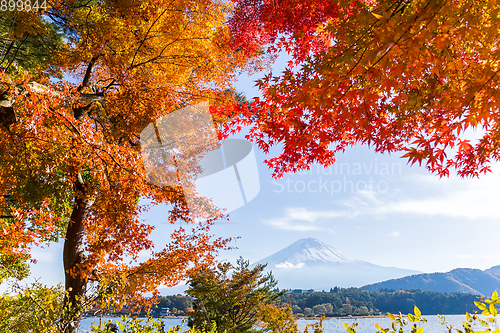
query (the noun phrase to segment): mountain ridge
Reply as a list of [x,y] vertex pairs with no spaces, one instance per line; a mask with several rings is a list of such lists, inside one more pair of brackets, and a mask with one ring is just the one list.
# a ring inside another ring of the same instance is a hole
[[457,268],[447,272],[425,273],[384,281],[363,286],[362,290],[378,291],[382,289],[391,289],[395,290],[408,289],[415,289],[445,292],[463,292],[475,294],[483,296],[489,296],[494,290],[500,290],[500,275],[491,274],[490,272],[496,272],[500,270],[500,266],[495,266],[490,269],[484,270],[468,268]]
[[500,265],[497,265],[485,270],[485,272],[487,272],[495,276],[496,276],[500,277]]

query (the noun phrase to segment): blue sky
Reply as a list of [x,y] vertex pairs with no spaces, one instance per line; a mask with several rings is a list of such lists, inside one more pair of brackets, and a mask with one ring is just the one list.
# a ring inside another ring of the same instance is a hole
[[[477,179],[462,179],[453,175],[446,179],[430,174],[424,167],[408,166],[400,154],[387,155],[375,153],[365,146],[357,146],[338,156],[336,166],[325,168],[313,164],[310,171],[286,175],[280,180],[272,179],[271,172],[263,162],[267,157],[254,146],[259,174],[260,192],[252,201],[230,213],[229,221],[216,224],[212,229],[214,235],[222,237],[241,237],[231,244],[239,249],[221,252],[219,259],[234,261],[241,255],[252,262],[260,260],[302,238],[314,237],[334,247],[351,257],[379,265],[413,269],[425,272],[447,271],[459,267],[466,267],[484,269],[500,264],[500,253],[495,249],[500,230],[500,206],[497,201],[500,190],[500,165],[494,164],[492,173]],[[32,277],[48,284],[63,282],[62,243],[45,248],[33,249],[33,256],[39,261],[33,266]],[[158,246],[167,241],[172,230],[176,227],[166,223],[167,207],[158,207],[142,216],[148,223],[156,226],[152,238]],[[242,75],[236,86],[238,90],[245,92],[249,99],[259,93],[253,86],[255,78],[264,75],[260,73],[250,77]],[[287,58],[280,58],[274,68],[275,74],[281,70]],[[466,134],[473,139],[480,134],[472,131]]]

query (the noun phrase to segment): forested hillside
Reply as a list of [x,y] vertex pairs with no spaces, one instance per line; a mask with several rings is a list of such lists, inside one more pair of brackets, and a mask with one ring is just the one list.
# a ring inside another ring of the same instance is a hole
[[483,270],[467,268],[458,268],[448,272],[433,273],[429,274],[425,273],[385,281],[364,286],[360,289],[375,291],[383,289],[393,289],[397,290],[406,289],[415,289],[439,291],[448,293],[457,292],[462,292],[476,294],[482,296],[488,296],[494,291],[500,289],[500,276],[496,275],[500,271],[498,265],[488,270]]
[[[299,316],[314,316],[322,314],[329,316],[344,316],[349,315],[356,316],[384,314],[388,312],[395,313],[401,312],[406,313],[412,312],[415,305],[419,307],[423,315],[448,314],[461,314],[475,311],[474,301],[478,300],[476,295],[464,293],[445,293],[433,291],[409,290],[400,290],[368,291],[355,288],[339,288],[335,287],[328,292],[317,292],[297,290],[290,291],[281,297],[281,304],[291,304],[293,312]],[[183,315],[192,308],[192,297],[178,295],[176,296],[161,296],[154,312],[157,316],[161,308],[168,307],[172,315]]]
[[355,288],[334,288],[327,292],[301,292],[293,291],[284,295],[281,303],[291,303],[293,312],[300,315],[309,316],[318,315],[324,312],[327,316],[364,315],[374,315],[387,312],[396,313],[408,313],[413,311],[415,305],[419,307],[423,315],[446,314],[462,314],[466,312],[473,312],[475,308],[474,301],[478,300],[476,295],[464,293],[445,293],[433,291],[409,290],[402,290],[368,291]]

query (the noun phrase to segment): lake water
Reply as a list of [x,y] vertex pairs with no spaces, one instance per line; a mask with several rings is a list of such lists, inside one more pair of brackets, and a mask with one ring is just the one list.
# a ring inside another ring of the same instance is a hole
[[[356,329],[358,333],[374,333],[377,331],[374,326],[375,323],[385,328],[390,328],[391,320],[388,318],[369,318],[349,319],[327,318],[323,321],[324,333],[343,333],[347,331],[344,326],[344,322],[351,326],[355,321],[359,324]],[[447,332],[446,327],[440,324],[440,320],[435,316],[422,316],[427,319],[427,323],[421,324],[424,328],[424,333],[443,333]],[[460,328],[462,323],[465,319],[465,315],[447,315],[446,318],[448,325],[452,325],[456,328]],[[80,332],[90,332],[90,324],[94,321],[99,324],[99,318],[87,318],[82,320],[80,328]],[[165,325],[165,330],[166,330],[182,323],[182,319],[172,319],[164,319]],[[318,320],[306,320],[302,319],[298,321],[298,325],[301,332],[303,332],[306,325],[315,323]],[[121,318],[103,318],[103,320],[111,320],[115,322]],[[183,326],[182,332],[187,331],[187,322],[185,322]],[[410,327],[409,325],[405,327],[405,332],[410,332]],[[475,329],[479,329],[481,327],[476,325]],[[309,329],[309,333],[313,333],[313,331]]]
[[[90,332],[90,327],[92,322],[96,322],[93,324],[95,325],[99,324],[100,318],[98,317],[92,317],[88,318],[82,319],[80,326],[80,332],[85,333]],[[167,331],[167,329],[172,328],[182,323],[182,319],[172,318],[165,318],[167,319],[163,319],[163,320],[165,324],[165,331]],[[121,318],[113,317],[103,317],[102,320],[103,323],[110,320],[114,323],[118,322],[116,321],[121,321]],[[187,321],[186,321],[183,326],[182,332],[187,331],[188,329],[187,325]]]

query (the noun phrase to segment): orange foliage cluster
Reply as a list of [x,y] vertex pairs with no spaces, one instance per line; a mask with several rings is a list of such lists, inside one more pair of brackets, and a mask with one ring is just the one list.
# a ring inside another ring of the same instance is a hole
[[[187,209],[181,188],[155,186],[147,181],[140,149],[140,134],[143,128],[160,117],[185,106],[203,101],[218,105],[234,102],[233,94],[227,89],[239,70],[259,67],[260,60],[233,51],[225,22],[230,9],[229,5],[219,1],[201,0],[174,0],[149,2],[130,0],[110,0],[84,3],[76,0],[52,1],[47,11],[5,12],[17,23],[8,38],[15,40],[27,35],[44,33],[43,19],[47,17],[67,31],[67,40],[36,73],[19,72],[0,75],[0,87],[4,105],[0,116],[13,111],[12,122],[0,117],[0,194],[7,194],[14,198],[14,218],[3,221],[0,243],[2,253],[16,253],[42,241],[63,238],[68,246],[71,237],[77,237],[72,249],[65,249],[65,263],[71,267],[66,273],[97,285],[103,290],[113,286],[113,294],[102,303],[119,305],[138,301],[145,292],[154,292],[159,285],[175,285],[189,272],[212,263],[217,250],[226,247],[229,240],[209,238],[209,228],[213,221],[199,223]],[[186,230],[181,228],[170,235],[171,241],[163,248],[154,246],[149,237],[154,228],[139,219],[139,215],[157,203],[172,204],[172,211],[168,218],[171,223],[181,220],[192,224]],[[49,79],[55,72],[76,78],[70,82]],[[149,260],[137,263],[140,251],[151,251]],[[69,231],[80,219],[84,230],[70,235]],[[31,80],[42,84],[41,89],[34,89]],[[84,254],[84,258],[68,259],[74,254]],[[149,205],[138,205],[139,198],[148,201]]]

